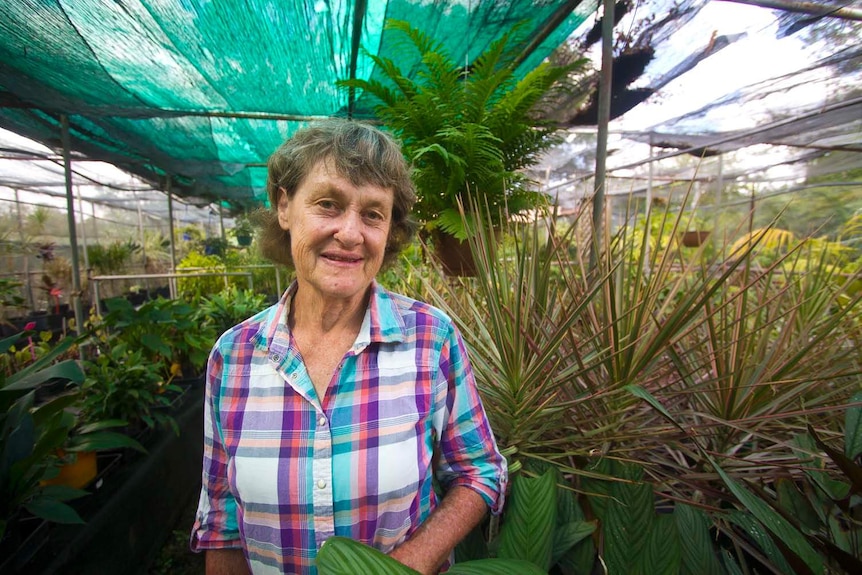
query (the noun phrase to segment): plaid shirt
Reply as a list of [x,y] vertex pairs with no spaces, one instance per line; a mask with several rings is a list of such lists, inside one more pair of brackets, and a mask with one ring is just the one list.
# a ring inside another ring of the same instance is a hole
[[432,484],[432,463],[442,487],[465,486],[480,493],[495,513],[501,510],[507,477],[505,460],[499,453],[481,403],[463,342],[451,320],[435,307],[386,291],[374,282],[368,309],[354,346],[347,352],[321,405],[285,322],[295,283],[279,303],[226,332],[215,345],[208,363],[204,432],[203,485],[191,541],[193,550],[243,547],[254,574],[285,573],[316,574],[315,557],[324,540],[334,535],[347,536],[387,553],[409,537],[436,507],[437,499]]

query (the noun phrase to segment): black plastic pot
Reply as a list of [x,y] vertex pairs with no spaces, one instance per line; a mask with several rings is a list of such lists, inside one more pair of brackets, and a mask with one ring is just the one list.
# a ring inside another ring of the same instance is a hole
[[189,393],[173,414],[181,431],[179,437],[169,430],[162,431],[147,440],[148,455],[122,453],[123,462],[116,465],[115,470],[97,479],[95,493],[80,500],[76,508],[85,521],[86,525],[64,525],[48,524],[47,540],[39,541],[38,553],[31,551],[22,556],[16,551],[4,561],[0,574],[46,575],[51,574],[100,575],[108,573],[145,574],[160,548],[164,545],[186,504],[199,491],[203,438],[203,392]]

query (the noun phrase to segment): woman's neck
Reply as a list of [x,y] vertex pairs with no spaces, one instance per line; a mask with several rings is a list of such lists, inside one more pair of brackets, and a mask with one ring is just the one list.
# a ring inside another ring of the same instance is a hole
[[361,328],[371,291],[363,297],[350,300],[335,299],[331,300],[312,297],[303,297],[303,291],[299,288],[292,298],[288,319],[288,325],[292,331],[300,330],[307,333],[324,334],[340,331],[349,331],[355,334]]

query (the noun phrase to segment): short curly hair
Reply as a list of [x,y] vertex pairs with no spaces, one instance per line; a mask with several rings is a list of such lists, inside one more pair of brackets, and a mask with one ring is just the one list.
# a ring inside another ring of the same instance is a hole
[[281,187],[291,197],[318,163],[325,161],[331,162],[337,173],[355,185],[373,185],[393,191],[393,207],[391,224],[383,261],[384,266],[391,264],[400,252],[413,238],[417,226],[410,216],[416,194],[409,167],[403,156],[399,142],[388,134],[373,126],[352,120],[331,119],[317,122],[299,130],[271,155],[268,162],[267,192],[271,208],[258,211],[255,218],[261,227],[260,246],[262,255],[275,263],[294,267],[291,252],[290,233],[282,229],[278,223],[277,210]]

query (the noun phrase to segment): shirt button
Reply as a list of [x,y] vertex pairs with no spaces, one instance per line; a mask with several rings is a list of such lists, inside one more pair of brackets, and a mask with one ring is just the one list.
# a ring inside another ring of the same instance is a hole
[[272,354],[270,357],[271,360],[275,362],[279,362],[281,358],[280,355],[276,354]]
[[322,416],[321,416],[318,421],[319,426],[321,426],[321,427],[326,425],[326,418]]
[[320,479],[317,483],[317,487],[320,489],[324,489],[326,487],[326,483],[324,480]]
[[296,381],[298,377],[297,372],[296,374],[295,372],[290,374],[290,378],[292,381]]

